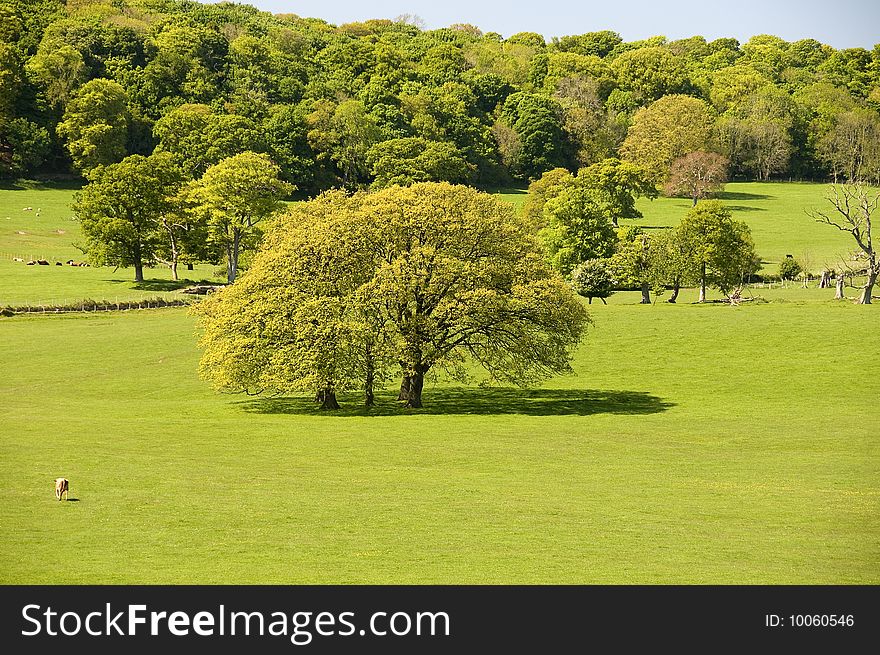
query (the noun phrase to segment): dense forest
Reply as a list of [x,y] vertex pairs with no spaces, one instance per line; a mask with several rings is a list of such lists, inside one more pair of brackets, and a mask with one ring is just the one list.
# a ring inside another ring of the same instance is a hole
[[546,40],[526,31],[507,38],[464,24],[433,30],[423,30],[414,16],[333,26],[319,19],[266,13],[242,4],[203,5],[189,0],[5,0],[0,8],[0,176],[82,173],[133,154],[168,153],[182,170],[196,179],[211,165],[242,151],[265,152],[280,169],[282,177],[307,195],[339,185],[351,188],[439,180],[485,186],[532,181],[553,168],[579,169],[614,156],[640,164],[662,184],[676,158],[698,150],[724,156],[733,177],[751,179],[872,180],[880,179],[880,46],[838,50],[811,39],[790,43],[772,35],[757,36],[742,44],[734,38],[669,40],[661,36],[628,44],[610,30]]

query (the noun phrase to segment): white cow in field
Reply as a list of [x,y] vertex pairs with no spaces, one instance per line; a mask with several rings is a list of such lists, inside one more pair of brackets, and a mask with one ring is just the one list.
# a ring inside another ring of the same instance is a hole
[[69,499],[69,482],[66,478],[60,477],[55,480],[55,493],[57,500],[61,501],[63,494],[67,494],[67,498]]

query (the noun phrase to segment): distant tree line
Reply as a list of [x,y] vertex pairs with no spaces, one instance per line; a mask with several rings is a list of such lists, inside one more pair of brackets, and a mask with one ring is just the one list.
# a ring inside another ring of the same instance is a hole
[[[466,24],[425,31],[406,18],[332,25],[317,19],[273,15],[239,3],[205,4],[184,0],[9,0],[0,5],[0,176],[25,176],[40,172],[89,172],[132,156],[165,153],[187,178],[197,179],[221,160],[247,151],[265,155],[278,167],[280,177],[309,196],[339,185],[351,189],[440,180],[481,186],[536,179],[555,167],[574,172],[613,157],[645,168],[651,181],[669,192],[700,199],[701,166],[745,178],[793,177],[840,181],[880,181],[880,46],[837,50],[810,38],[790,43],[771,35],[756,36],[743,44],[727,37],[709,42],[701,36],[672,41],[660,36],[628,44],[611,30],[568,36],[548,41],[528,31],[507,38]],[[695,152],[707,153],[702,164],[692,159]],[[669,183],[674,169],[682,179]]]

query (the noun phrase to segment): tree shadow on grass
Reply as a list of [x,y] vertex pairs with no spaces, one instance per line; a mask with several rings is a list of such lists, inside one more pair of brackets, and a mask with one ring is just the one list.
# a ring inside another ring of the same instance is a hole
[[745,201],[762,200],[766,200],[775,198],[775,196],[765,194],[761,194],[742,192],[733,192],[725,191],[717,195],[717,197],[723,200],[741,200]]
[[236,403],[246,412],[264,414],[318,415],[331,417],[366,416],[396,416],[412,414],[427,415],[512,415],[516,414],[533,416],[614,414],[627,415],[645,415],[663,412],[676,405],[651,394],[636,391],[600,390],[538,389],[456,387],[425,389],[423,400],[425,407],[421,409],[405,409],[396,400],[396,394],[385,392],[376,395],[377,405],[370,409],[363,407],[363,397],[355,394],[339,395],[341,409],[333,411],[322,410],[308,397],[253,398]]
[[767,209],[763,207],[757,207],[742,205],[727,205],[727,209],[728,209],[734,212],[746,212],[763,211],[767,211]]
[[134,283],[133,280],[123,279],[111,279],[110,282],[115,283],[119,283],[132,284],[131,289],[136,290],[155,292],[170,292],[196,285],[213,284],[218,284],[215,282],[205,280],[199,281],[195,281],[187,279],[181,279],[176,281],[165,279],[147,279],[142,282]]

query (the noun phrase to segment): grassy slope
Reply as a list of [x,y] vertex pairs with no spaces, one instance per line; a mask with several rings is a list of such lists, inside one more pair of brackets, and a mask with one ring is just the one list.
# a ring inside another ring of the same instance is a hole
[[[834,268],[842,255],[846,255],[855,248],[851,237],[829,226],[818,223],[805,212],[814,209],[826,209],[831,206],[825,198],[829,185],[798,183],[728,183],[721,198],[732,211],[736,220],[744,221],[750,226],[757,251],[765,263],[764,270],[772,274],[777,273],[779,261],[789,254],[808,264],[809,269],[818,273],[826,266]],[[689,199],[659,198],[653,201],[640,198],[637,205],[646,218],[633,223],[648,227],[675,226],[693,204]]]
[[[744,306],[636,305],[634,294],[617,294],[608,306],[592,306],[596,325],[576,364],[579,376],[554,379],[546,389],[524,392],[433,387],[426,392],[427,410],[413,417],[394,410],[387,395],[378,416],[319,414],[307,400],[254,401],[215,394],[196,378],[191,318],[181,309],[96,316],[0,319],[0,365],[5,372],[0,389],[0,582],[265,582],[280,583],[547,582],[880,583],[877,382],[863,367],[880,356],[877,313],[870,308],[819,301],[811,301]],[[75,503],[57,503],[52,494],[52,478],[68,475]]]
[[[170,284],[170,273],[164,265],[148,270],[146,283],[136,286],[130,269],[25,266],[13,261],[13,257],[46,259],[50,261],[82,260],[83,254],[72,245],[79,240],[79,226],[72,218],[69,206],[75,188],[69,185],[25,183],[0,187],[0,305],[30,302],[34,304],[70,302],[83,298],[122,300],[148,296],[166,295],[175,286]],[[852,248],[845,234],[811,220],[803,210],[823,206],[826,185],[768,183],[736,183],[728,185],[724,198],[734,210],[737,218],[748,222],[752,228],[758,251],[767,263],[765,270],[775,274],[778,261],[788,254],[807,259],[811,269],[818,271],[826,264],[833,266],[841,254],[849,252]],[[689,200],[661,198],[653,201],[641,200],[639,206],[646,218],[638,223],[649,227],[669,226],[677,223],[690,206]],[[215,266],[199,265],[194,272],[181,271],[181,275],[194,280],[215,279]],[[519,207],[525,199],[525,192],[515,189],[498,189],[499,196]],[[32,207],[34,211],[24,212],[23,207]]]
[[[14,185],[7,183],[0,187],[0,306],[8,304],[42,304],[72,302],[85,298],[115,300],[125,300],[157,296],[180,297],[168,291],[180,285],[172,284],[170,272],[164,265],[146,271],[147,282],[139,285],[134,284],[133,269],[57,267],[55,261],[83,260],[85,255],[73,245],[80,240],[79,224],[73,219],[70,205],[76,186],[71,184],[20,182]],[[198,264],[195,271],[187,271],[181,266],[180,275],[194,280],[213,279],[215,266]],[[42,258],[51,262],[51,266],[29,266],[12,260],[17,257],[25,260]],[[30,206],[33,211],[23,211]]]

